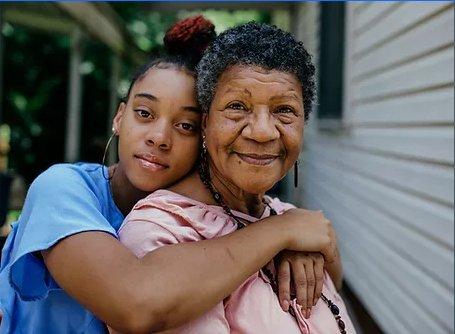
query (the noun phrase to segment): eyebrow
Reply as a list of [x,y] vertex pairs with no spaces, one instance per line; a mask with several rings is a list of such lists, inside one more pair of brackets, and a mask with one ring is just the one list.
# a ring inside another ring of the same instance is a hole
[[185,106],[181,108],[183,109],[183,110],[196,113],[199,114],[201,113],[201,111],[199,107],[191,106]]
[[299,96],[294,92],[290,93],[287,93],[276,96],[271,97],[270,100],[274,100],[284,98],[289,98],[287,99],[291,98],[291,99],[293,98],[298,100],[299,98]]
[[158,98],[155,96],[151,94],[147,93],[138,93],[133,96],[136,98],[144,98],[148,99],[152,101],[158,101]]
[[[139,93],[134,95],[135,98],[144,98],[148,99],[152,101],[158,101],[159,99],[155,96],[151,94],[147,93]],[[191,106],[186,106],[182,107],[183,110],[200,114],[201,112],[200,108],[199,107]]]

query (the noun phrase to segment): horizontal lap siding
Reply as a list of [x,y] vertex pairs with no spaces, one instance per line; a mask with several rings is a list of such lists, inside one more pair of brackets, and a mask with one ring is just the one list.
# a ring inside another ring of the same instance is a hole
[[[346,280],[386,333],[452,333],[454,318],[454,215],[454,4],[446,2],[429,2],[381,3],[360,2],[347,4],[347,57],[345,71],[345,105],[342,131],[335,133],[318,130],[315,114],[307,126],[301,173],[302,184],[299,191],[294,197],[302,200],[301,204],[313,209],[323,209],[336,228],[343,260]],[[317,4],[302,5],[307,23],[299,23],[297,35],[315,51],[319,50]]]

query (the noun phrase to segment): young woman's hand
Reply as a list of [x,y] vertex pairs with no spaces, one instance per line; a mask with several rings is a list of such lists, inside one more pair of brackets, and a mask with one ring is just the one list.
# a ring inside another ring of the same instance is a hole
[[285,248],[289,250],[320,253],[322,254],[326,263],[333,263],[337,258],[337,249],[336,236],[331,223],[323,214],[322,211],[313,211],[302,209],[291,209],[279,216],[274,216],[280,218],[282,226],[287,242]]
[[291,299],[291,295],[295,295],[298,304],[302,306],[302,312],[307,319],[311,313],[311,308],[316,304],[320,297],[322,292],[324,269],[324,258],[321,253],[312,253],[291,251],[285,250],[278,255],[277,260],[277,267],[278,289],[280,304],[284,311],[288,312]]

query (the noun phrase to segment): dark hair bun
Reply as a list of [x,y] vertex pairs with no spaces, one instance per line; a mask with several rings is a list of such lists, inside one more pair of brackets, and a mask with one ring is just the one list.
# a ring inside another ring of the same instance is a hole
[[179,55],[190,56],[197,59],[201,58],[203,53],[208,46],[216,37],[215,28],[214,24],[201,15],[190,17],[183,20],[179,21],[169,28],[164,37],[164,44],[169,54],[174,55]]

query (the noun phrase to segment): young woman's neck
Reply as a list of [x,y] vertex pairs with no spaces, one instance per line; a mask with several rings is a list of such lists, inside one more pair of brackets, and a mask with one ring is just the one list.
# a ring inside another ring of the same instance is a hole
[[149,194],[136,188],[131,184],[126,175],[120,163],[109,167],[109,174],[111,178],[110,183],[111,188],[114,201],[122,213],[126,216],[132,209],[135,204],[141,199],[147,196]]

